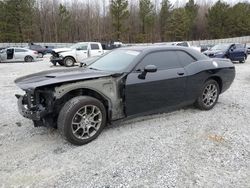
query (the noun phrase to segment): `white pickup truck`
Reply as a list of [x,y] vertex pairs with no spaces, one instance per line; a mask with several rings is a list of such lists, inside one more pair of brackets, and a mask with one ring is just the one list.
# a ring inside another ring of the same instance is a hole
[[73,45],[69,48],[61,48],[53,49],[51,58],[50,60],[53,65],[60,64],[61,66],[65,66],[69,67],[74,66],[75,63],[79,63],[85,59],[90,57],[99,56],[105,53],[102,47],[101,43],[97,42],[81,42]]

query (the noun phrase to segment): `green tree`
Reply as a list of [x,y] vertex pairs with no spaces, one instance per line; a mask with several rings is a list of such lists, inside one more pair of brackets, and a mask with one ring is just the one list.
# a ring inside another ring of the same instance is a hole
[[230,8],[228,16],[228,25],[230,25],[227,30],[230,37],[243,36],[249,35],[250,33],[250,18],[249,20],[250,14],[250,4],[248,3],[239,3]]
[[196,34],[196,21],[198,20],[196,20],[198,12],[198,8],[199,8],[197,4],[195,4],[194,0],[190,0],[186,3],[185,8],[186,12],[189,19],[189,27],[188,36],[189,38],[187,39],[194,39]]
[[111,2],[110,9],[112,17],[113,27],[115,30],[116,40],[120,40],[120,37],[123,32],[127,30],[124,25],[124,21],[129,17],[128,4],[128,0],[112,0]]
[[222,2],[219,0],[217,3],[208,10],[207,21],[208,23],[207,28],[209,32],[210,38],[214,38],[215,39],[220,38],[224,38],[229,36],[228,31],[229,33],[228,27],[229,29],[229,25],[231,25],[229,22],[229,14],[230,14],[229,10],[230,6],[226,3]]
[[1,2],[3,11],[1,11],[1,13],[3,17],[3,19],[1,19],[1,24],[0,28],[1,28],[3,33],[1,37],[3,41],[12,42],[18,42],[31,41],[33,37],[34,32],[32,28],[33,24],[33,20],[34,0],[6,0]]
[[159,16],[160,16],[160,27],[161,41],[166,41],[168,39],[166,34],[169,30],[168,26],[170,21],[171,11],[171,10],[173,7],[171,3],[170,4],[169,0],[163,0],[161,4],[161,8]]
[[58,13],[59,17],[58,28],[58,34],[60,41],[64,41],[67,40],[69,33],[70,29],[69,24],[70,26],[70,20],[71,16],[69,10],[68,12],[67,7],[61,4],[60,4],[58,9],[59,9]]
[[3,41],[4,39],[5,24],[4,17],[5,17],[5,13],[4,2],[0,1],[0,41]]
[[139,5],[139,14],[142,24],[142,33],[145,34],[148,27],[152,27],[154,20],[154,6],[150,0],[140,0]]
[[189,18],[187,13],[185,9],[186,8],[177,8],[179,9],[174,9],[172,14],[171,15],[169,27],[169,31],[167,32],[168,38],[169,38],[175,41],[180,41],[187,40],[188,36],[189,28]]

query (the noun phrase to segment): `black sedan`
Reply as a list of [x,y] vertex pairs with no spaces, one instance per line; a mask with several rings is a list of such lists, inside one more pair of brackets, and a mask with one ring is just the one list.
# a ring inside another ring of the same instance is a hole
[[19,112],[25,117],[33,120],[35,126],[51,126],[57,128],[67,140],[74,144],[79,145],[85,144],[96,138],[101,132],[106,124],[116,120],[150,114],[164,112],[185,106],[193,104],[202,110],[209,110],[213,108],[217,102],[220,94],[227,90],[233,82],[235,75],[235,68],[231,61],[226,59],[211,59],[197,51],[190,48],[178,47],[134,47],[117,49],[97,59],[86,68],[76,68],[64,70],[56,70],[43,72],[23,77],[16,80],[15,83],[27,93],[23,96],[17,95],[18,100]]

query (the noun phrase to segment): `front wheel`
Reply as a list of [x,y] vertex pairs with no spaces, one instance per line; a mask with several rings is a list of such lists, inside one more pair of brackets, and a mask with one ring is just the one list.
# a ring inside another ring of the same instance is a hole
[[64,61],[63,62],[66,67],[70,67],[74,66],[75,61],[74,58],[70,57],[65,57]]
[[70,100],[64,105],[59,114],[58,120],[57,125],[58,123],[58,128],[62,135],[71,143],[75,145],[81,145],[86,144],[97,138],[105,126],[106,124],[106,111],[104,105],[98,100],[94,98],[86,96],[79,96],[81,97],[76,97]]
[[195,106],[202,110],[209,110],[213,108],[216,104],[218,100],[219,96],[219,92],[220,92],[218,83],[214,80],[207,80],[202,89],[201,93],[197,100],[196,99]]

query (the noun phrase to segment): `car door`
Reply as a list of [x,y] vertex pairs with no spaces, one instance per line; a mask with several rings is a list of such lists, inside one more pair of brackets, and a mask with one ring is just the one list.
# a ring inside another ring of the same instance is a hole
[[15,48],[14,53],[14,59],[17,61],[23,61],[27,52],[27,50],[18,48]]
[[90,56],[98,56],[103,54],[103,51],[101,47],[98,43],[91,43],[90,46],[91,47]]
[[[181,65],[175,51],[160,51],[151,53],[145,56],[142,60],[131,73],[127,76],[125,88],[125,103],[126,113],[128,116],[146,112],[155,111],[160,111],[165,108],[172,107],[181,104],[185,99],[186,79],[185,74],[186,74],[185,70]],[[146,73],[145,79],[139,78],[143,70],[147,65],[155,65],[158,70],[154,73]]]
[[7,51],[8,50],[4,49],[0,52],[0,62],[5,62],[7,59]]
[[14,61],[15,60],[14,55],[14,48],[9,48],[6,50],[7,58],[6,60],[9,61]]
[[77,62],[81,62],[83,60],[89,57],[89,56],[88,52],[89,48],[87,43],[83,43],[85,44],[80,44],[78,48],[76,50],[76,60]]
[[244,57],[244,53],[243,46],[242,44],[234,44],[234,45],[230,47],[229,54],[229,59],[233,60],[231,61],[236,61],[240,60]]

